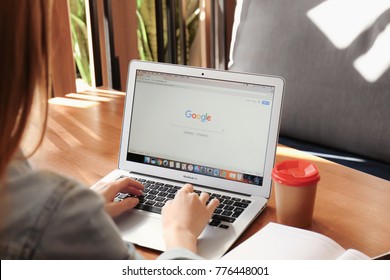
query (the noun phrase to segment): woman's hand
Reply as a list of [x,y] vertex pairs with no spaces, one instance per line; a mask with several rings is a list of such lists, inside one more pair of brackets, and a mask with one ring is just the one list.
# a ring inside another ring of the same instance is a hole
[[212,200],[206,205],[210,195],[202,192],[200,196],[193,192],[193,186],[189,184],[185,184],[177,193],[174,199],[167,202],[162,210],[163,222],[164,237],[166,244],[166,249],[181,248],[186,248],[196,253],[197,249],[197,238],[202,232],[209,221],[214,211],[219,204],[217,199]]
[[141,196],[143,193],[144,186],[140,183],[130,178],[122,178],[113,182],[107,183],[98,184],[92,187],[93,190],[101,194],[105,199],[105,208],[108,213],[111,217],[115,217],[130,209],[134,208],[139,202],[138,198],[134,197],[130,197],[118,202],[114,202],[114,198],[115,198],[118,192],[126,193],[138,196]]

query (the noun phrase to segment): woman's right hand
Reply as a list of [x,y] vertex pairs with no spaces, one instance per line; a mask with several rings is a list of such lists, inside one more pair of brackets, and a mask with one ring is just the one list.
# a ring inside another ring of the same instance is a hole
[[167,202],[162,210],[164,238],[166,243],[166,250],[177,248],[185,248],[195,253],[197,252],[197,239],[211,218],[212,214],[219,204],[218,199],[212,199],[206,206],[206,204],[209,199],[209,194],[203,192],[199,196],[195,193],[192,185],[186,184],[178,191],[174,199]]

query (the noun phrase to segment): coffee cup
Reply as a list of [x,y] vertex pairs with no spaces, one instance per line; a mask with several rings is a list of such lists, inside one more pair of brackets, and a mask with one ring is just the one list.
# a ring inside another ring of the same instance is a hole
[[303,228],[309,226],[312,222],[317,186],[320,179],[320,175],[318,167],[314,164],[308,161],[302,160],[287,160],[275,165],[272,172],[272,176],[274,184],[276,207],[277,220],[279,223],[291,226]]

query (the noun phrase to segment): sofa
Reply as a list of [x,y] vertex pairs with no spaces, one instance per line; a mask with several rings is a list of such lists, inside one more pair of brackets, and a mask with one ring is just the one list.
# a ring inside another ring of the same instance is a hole
[[[286,86],[280,133],[281,139],[286,139],[292,143],[302,143],[344,153],[376,163],[384,178],[389,179],[390,173],[390,23],[390,9],[384,5],[372,8],[360,4],[356,11],[351,7],[338,6],[334,4],[347,1],[302,0],[298,1],[280,0],[276,1],[266,0],[238,0],[235,14],[229,64],[229,70],[282,76],[286,82]],[[360,8],[366,14],[363,19]]]

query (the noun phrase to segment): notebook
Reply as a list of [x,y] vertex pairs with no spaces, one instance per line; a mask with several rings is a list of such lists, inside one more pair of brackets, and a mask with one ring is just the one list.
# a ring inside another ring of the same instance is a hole
[[[274,162],[280,121],[284,87],[284,80],[279,77],[167,64],[133,60],[129,65],[119,157],[118,168],[103,178],[99,182],[108,182],[116,180],[122,176],[128,176],[143,183],[148,189],[137,208],[125,213],[115,220],[124,240],[149,248],[164,251],[165,247],[162,235],[162,220],[158,210],[166,200],[173,198],[176,191],[186,183],[194,184],[196,192],[206,191],[223,202],[198,239],[198,254],[207,259],[218,259],[225,253],[266,206],[271,190],[271,172]],[[157,197],[160,201],[151,200]]]

